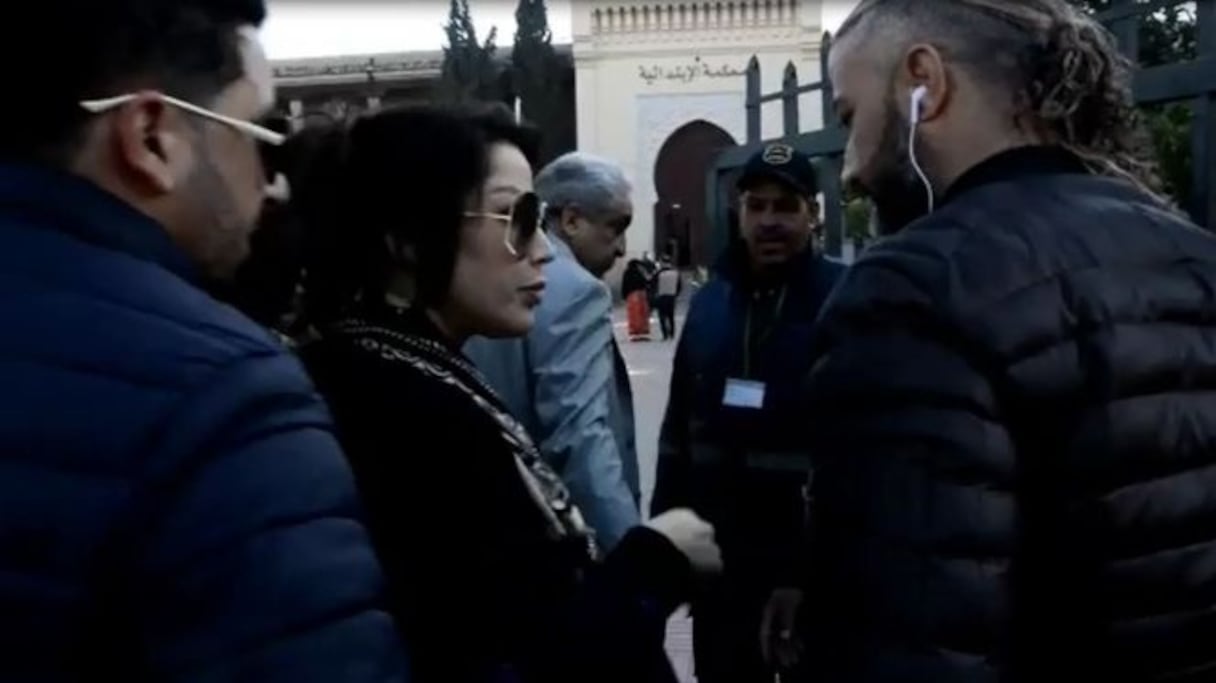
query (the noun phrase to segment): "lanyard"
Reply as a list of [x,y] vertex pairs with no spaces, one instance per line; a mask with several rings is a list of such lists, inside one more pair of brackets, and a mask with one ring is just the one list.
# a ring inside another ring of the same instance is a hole
[[[743,374],[745,379],[749,379],[751,375],[751,358],[752,330],[754,303],[754,299],[748,303],[744,328],[743,351]],[[763,347],[780,321],[787,294],[787,289],[784,285],[780,290],[772,317],[759,342],[760,346]]]

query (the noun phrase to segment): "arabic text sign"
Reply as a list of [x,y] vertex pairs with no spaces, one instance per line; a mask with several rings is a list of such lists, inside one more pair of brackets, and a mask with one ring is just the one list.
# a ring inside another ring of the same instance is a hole
[[696,56],[691,63],[669,66],[653,65],[649,66],[639,65],[639,77],[649,85],[653,85],[656,81],[665,80],[686,83],[692,82],[700,78],[727,78],[743,76],[747,73],[745,68],[736,68],[728,64],[713,66],[702,60],[700,56]]

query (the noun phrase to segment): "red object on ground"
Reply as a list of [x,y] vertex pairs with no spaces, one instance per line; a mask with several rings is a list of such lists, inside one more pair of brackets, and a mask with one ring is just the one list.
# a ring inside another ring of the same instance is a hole
[[650,313],[645,291],[636,291],[627,296],[626,307],[628,326],[628,333],[631,340],[644,339],[650,339]]

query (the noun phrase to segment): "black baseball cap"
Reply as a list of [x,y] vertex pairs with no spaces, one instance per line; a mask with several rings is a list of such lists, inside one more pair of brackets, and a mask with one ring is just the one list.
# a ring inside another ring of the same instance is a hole
[[799,152],[789,145],[782,143],[769,143],[747,160],[736,186],[741,192],[749,189],[761,180],[774,180],[794,190],[798,195],[808,198],[814,198],[819,192],[816,169],[808,156]]

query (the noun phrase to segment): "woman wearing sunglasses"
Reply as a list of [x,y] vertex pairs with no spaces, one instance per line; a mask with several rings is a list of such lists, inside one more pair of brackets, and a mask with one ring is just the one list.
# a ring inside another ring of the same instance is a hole
[[304,298],[322,340],[304,348],[305,359],[335,415],[341,440],[358,478],[374,540],[388,578],[392,609],[413,656],[416,682],[675,681],[663,647],[666,619],[685,598],[694,569],[712,570],[720,563],[711,527],[684,510],[632,531],[608,557],[599,557],[594,539],[557,475],[541,458],[535,444],[459,350],[469,335],[520,336],[529,330],[544,287],[542,265],[551,258],[532,185],[533,133],[518,127],[504,111],[476,114],[416,109],[383,111],[357,121],[346,136],[341,162],[295,193],[314,237]]

